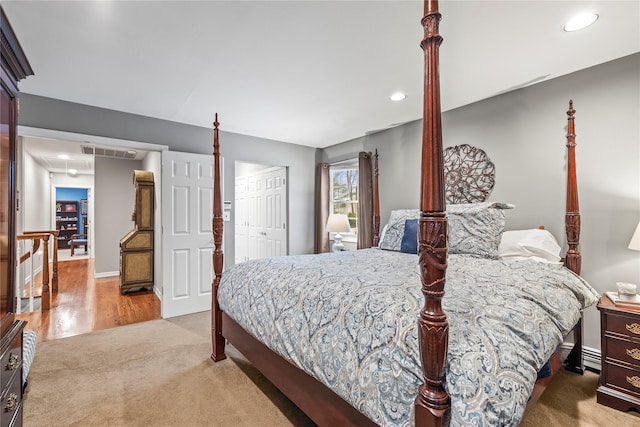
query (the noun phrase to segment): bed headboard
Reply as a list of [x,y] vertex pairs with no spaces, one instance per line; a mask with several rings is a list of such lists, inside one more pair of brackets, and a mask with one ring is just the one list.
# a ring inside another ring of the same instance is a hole
[[445,193],[446,204],[485,202],[492,191],[495,184],[495,166],[483,150],[467,144],[464,144],[446,148],[443,155],[444,161]]

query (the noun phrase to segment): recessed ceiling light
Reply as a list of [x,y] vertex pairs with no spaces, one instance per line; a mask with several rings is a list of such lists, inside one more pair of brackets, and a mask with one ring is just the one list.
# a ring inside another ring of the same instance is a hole
[[67,154],[60,154],[56,157],[59,159],[61,159],[66,160],[70,158]]
[[570,32],[579,30],[587,27],[596,22],[600,15],[593,13],[583,13],[571,19],[565,26],[564,31]]
[[128,150],[127,153],[133,155],[137,154],[136,153],[136,151],[134,150]]
[[405,99],[406,97],[406,95],[404,93],[400,92],[396,92],[390,96],[390,100],[395,101],[400,101]]

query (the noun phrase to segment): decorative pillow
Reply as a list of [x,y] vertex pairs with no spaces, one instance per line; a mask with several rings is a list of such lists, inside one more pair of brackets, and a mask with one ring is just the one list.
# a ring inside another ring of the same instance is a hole
[[401,250],[401,244],[404,234],[405,221],[408,219],[414,219],[419,218],[419,210],[415,209],[404,209],[400,210],[393,210],[391,211],[389,220],[386,226],[385,225],[386,230],[381,238],[379,245],[380,249],[399,251]]
[[[487,258],[498,259],[498,248],[505,225],[504,209],[512,209],[514,205],[497,202],[482,202],[480,203],[456,204],[447,205],[448,231],[448,245],[449,253],[460,254],[469,254]],[[386,231],[380,242],[379,247],[386,250],[400,251],[405,233],[405,222],[409,219],[419,219],[420,211],[416,209],[391,210],[389,221],[386,227]]]
[[405,221],[403,238],[402,238],[400,251],[404,253],[417,254],[418,252],[418,227],[419,219],[409,219]]
[[379,236],[378,247],[379,249],[380,245],[380,244],[384,238],[385,235],[388,227],[388,224],[385,224]]
[[481,202],[483,203],[453,204],[447,206],[448,230],[448,252],[455,254],[469,254],[485,258],[498,259],[498,249],[505,226],[505,220],[504,209],[513,209],[514,205],[496,202]]
[[530,259],[541,262],[550,263],[559,263],[561,259],[560,255],[561,251],[561,247],[553,236],[549,231],[542,229],[531,229],[527,230],[521,230],[505,231],[502,236],[499,246],[499,259],[515,260]]

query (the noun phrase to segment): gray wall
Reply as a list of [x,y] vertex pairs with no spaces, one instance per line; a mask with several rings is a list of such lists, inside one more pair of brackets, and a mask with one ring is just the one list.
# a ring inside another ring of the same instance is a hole
[[[188,125],[83,105],[21,93],[19,125],[47,129],[135,141],[168,146],[170,150],[212,155],[213,129]],[[314,244],[314,191],[316,155],[318,150],[308,147],[220,131],[221,153],[224,158],[224,199],[234,201],[234,165],[236,161],[286,166],[289,174],[289,254],[312,253]],[[230,265],[234,259],[234,209],[231,220],[224,223],[225,228],[224,239],[226,264]],[[224,112],[220,112],[220,128],[224,130]]]
[[119,243],[121,238],[134,228],[134,222],[130,219],[134,208],[134,199],[135,191],[133,183],[133,170],[142,169],[142,161],[95,157],[95,165],[94,200],[95,212],[94,216],[96,227],[94,231],[95,241],[94,247],[95,261],[95,270],[96,274],[119,272],[119,256],[120,252]]
[[[18,173],[16,188],[21,189],[18,195],[17,230],[18,235],[24,231],[49,230],[53,229],[51,216],[52,212],[51,189],[49,172],[35,161],[34,157],[18,148],[20,163],[17,169]],[[26,279],[30,276],[30,263],[27,261],[19,265],[18,272],[21,283],[25,283]],[[33,266],[36,273],[42,270],[42,256],[37,251],[33,256]],[[23,254],[32,245],[31,241],[18,241],[19,254]],[[54,245],[50,240],[50,252]],[[25,144],[24,139],[20,139],[20,144]]]
[[[224,200],[235,201],[235,161],[282,166],[288,168],[289,238],[289,254],[302,254],[313,253],[314,248],[315,178],[316,149],[307,147],[230,133],[220,135],[221,147],[221,152],[224,157]],[[234,259],[234,238],[235,208],[233,208],[231,221],[224,222],[225,232],[225,258],[228,266]]]
[[20,209],[23,215],[22,226],[18,231],[48,230],[56,228],[51,226],[53,222],[51,216],[52,209],[51,182],[48,171],[35,161],[33,157],[28,153],[22,151],[23,160],[20,180],[22,184],[19,184],[17,188],[23,188],[19,203]]
[[[526,228],[544,225],[565,245],[564,224],[566,170],[566,113],[569,99],[573,99],[576,111],[577,167],[582,224],[581,247],[583,258],[582,274],[600,293],[614,289],[617,281],[640,282],[640,253],[627,249],[628,243],[640,217],[640,53],[450,111],[443,113],[443,138],[445,147],[466,143],[483,148],[496,164],[496,185],[490,199],[515,203],[517,208],[508,213],[507,228]],[[361,148],[370,151],[379,150],[382,224],[387,222],[390,209],[418,207],[422,121],[416,122],[333,147],[330,153],[340,153],[332,157],[345,157],[351,147],[351,156]],[[594,305],[585,314],[585,345],[600,349],[600,329],[598,313]],[[332,155],[322,154],[319,159],[331,159]]]

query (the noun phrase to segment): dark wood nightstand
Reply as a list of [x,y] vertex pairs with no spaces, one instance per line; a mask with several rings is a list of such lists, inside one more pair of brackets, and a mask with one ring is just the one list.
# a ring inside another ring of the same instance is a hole
[[597,402],[622,411],[633,409],[640,411],[640,308],[632,308],[615,305],[607,296],[603,296],[597,306],[601,316],[601,372],[599,386],[597,390]]

